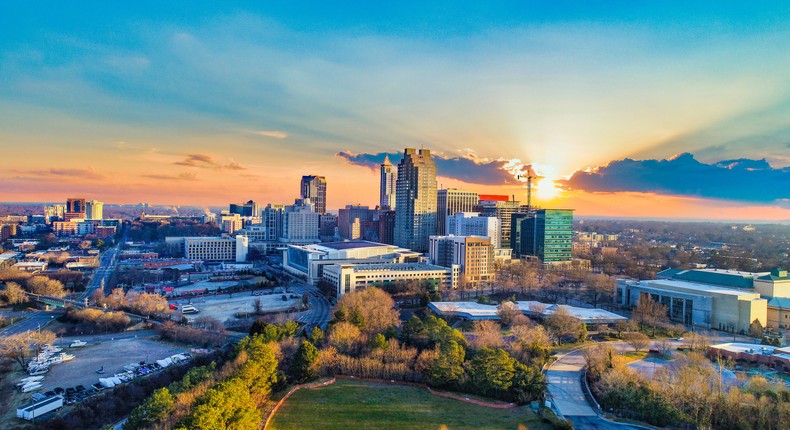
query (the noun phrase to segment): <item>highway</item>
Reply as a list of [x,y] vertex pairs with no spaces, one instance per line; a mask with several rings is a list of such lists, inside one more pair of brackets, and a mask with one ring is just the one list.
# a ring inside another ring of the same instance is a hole
[[27,331],[34,331],[43,328],[55,318],[59,317],[63,313],[56,311],[37,311],[33,312],[29,312],[24,319],[0,331],[0,336],[7,336],[21,333]]

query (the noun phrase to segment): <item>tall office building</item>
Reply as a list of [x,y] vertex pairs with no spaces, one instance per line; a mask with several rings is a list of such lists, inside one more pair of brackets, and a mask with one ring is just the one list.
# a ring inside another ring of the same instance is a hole
[[85,203],[86,211],[86,219],[97,220],[103,219],[103,202],[92,200],[94,201],[88,201]]
[[448,217],[460,212],[471,212],[478,203],[478,194],[479,193],[452,188],[446,189],[438,190],[437,197],[437,235],[441,235],[452,234],[447,231],[447,221]]
[[384,161],[380,166],[380,200],[379,204],[380,208],[388,207],[391,209],[395,209],[396,205],[396,189],[397,175],[387,155],[385,157]]
[[237,204],[233,203],[229,205],[229,212],[232,214],[237,214],[243,217],[260,217],[259,206],[254,200],[250,200],[245,203],[239,203]]
[[436,166],[428,149],[405,148],[404,155],[398,167],[396,189],[395,245],[421,252],[427,252],[429,243],[429,237],[435,234],[437,222],[437,195]]
[[277,241],[282,235],[283,229],[285,205],[279,204],[269,204],[262,210],[262,223],[265,229],[265,240],[270,241]]
[[481,200],[474,210],[484,216],[490,216],[498,218],[500,222],[500,235],[499,246],[502,248],[511,248],[510,238],[511,236],[511,218],[514,213],[525,213],[529,210],[526,205],[521,205],[519,201],[512,200],[508,200],[507,196],[481,196]]
[[302,177],[300,188],[300,195],[302,199],[309,199],[314,204],[316,212],[320,214],[326,213],[326,204],[327,182],[324,176],[307,175]]
[[573,209],[541,209],[530,213],[524,218],[514,216],[513,220],[519,223],[518,229],[520,236],[520,249],[516,250],[520,256],[533,256],[538,257],[542,263],[552,263],[572,261]]
[[394,209],[389,211],[385,211],[380,213],[378,217],[378,235],[380,243],[390,244],[394,244],[395,213]]

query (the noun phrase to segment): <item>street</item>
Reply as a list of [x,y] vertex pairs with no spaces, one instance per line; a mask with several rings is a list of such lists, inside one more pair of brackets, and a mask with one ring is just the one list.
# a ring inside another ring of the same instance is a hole
[[49,312],[45,311],[34,311],[27,314],[24,319],[0,331],[0,336],[7,336],[22,333],[26,331],[33,331],[44,328],[48,324],[54,319],[60,316],[62,312],[52,311]]

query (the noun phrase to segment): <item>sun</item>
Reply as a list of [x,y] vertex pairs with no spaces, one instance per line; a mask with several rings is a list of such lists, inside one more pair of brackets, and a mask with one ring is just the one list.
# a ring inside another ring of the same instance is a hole
[[535,194],[538,199],[542,201],[549,201],[559,196],[562,190],[557,187],[556,183],[552,179],[548,178],[542,178],[535,184],[534,188]]

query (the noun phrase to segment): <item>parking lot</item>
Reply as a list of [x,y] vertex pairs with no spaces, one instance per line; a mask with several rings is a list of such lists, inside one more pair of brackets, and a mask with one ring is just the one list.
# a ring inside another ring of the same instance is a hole
[[[277,312],[291,310],[298,307],[301,302],[301,296],[297,294],[286,293],[287,300],[282,299],[284,293],[255,295],[250,291],[239,293],[234,293],[231,298],[227,295],[215,296],[208,296],[203,298],[191,299],[191,305],[195,306],[200,313],[185,315],[189,318],[195,318],[199,316],[209,316],[223,322],[229,319],[234,319],[236,314],[254,313],[254,304],[256,299],[260,299],[262,312]],[[183,305],[190,302],[190,300],[181,299],[170,302],[179,306],[178,313]]]

